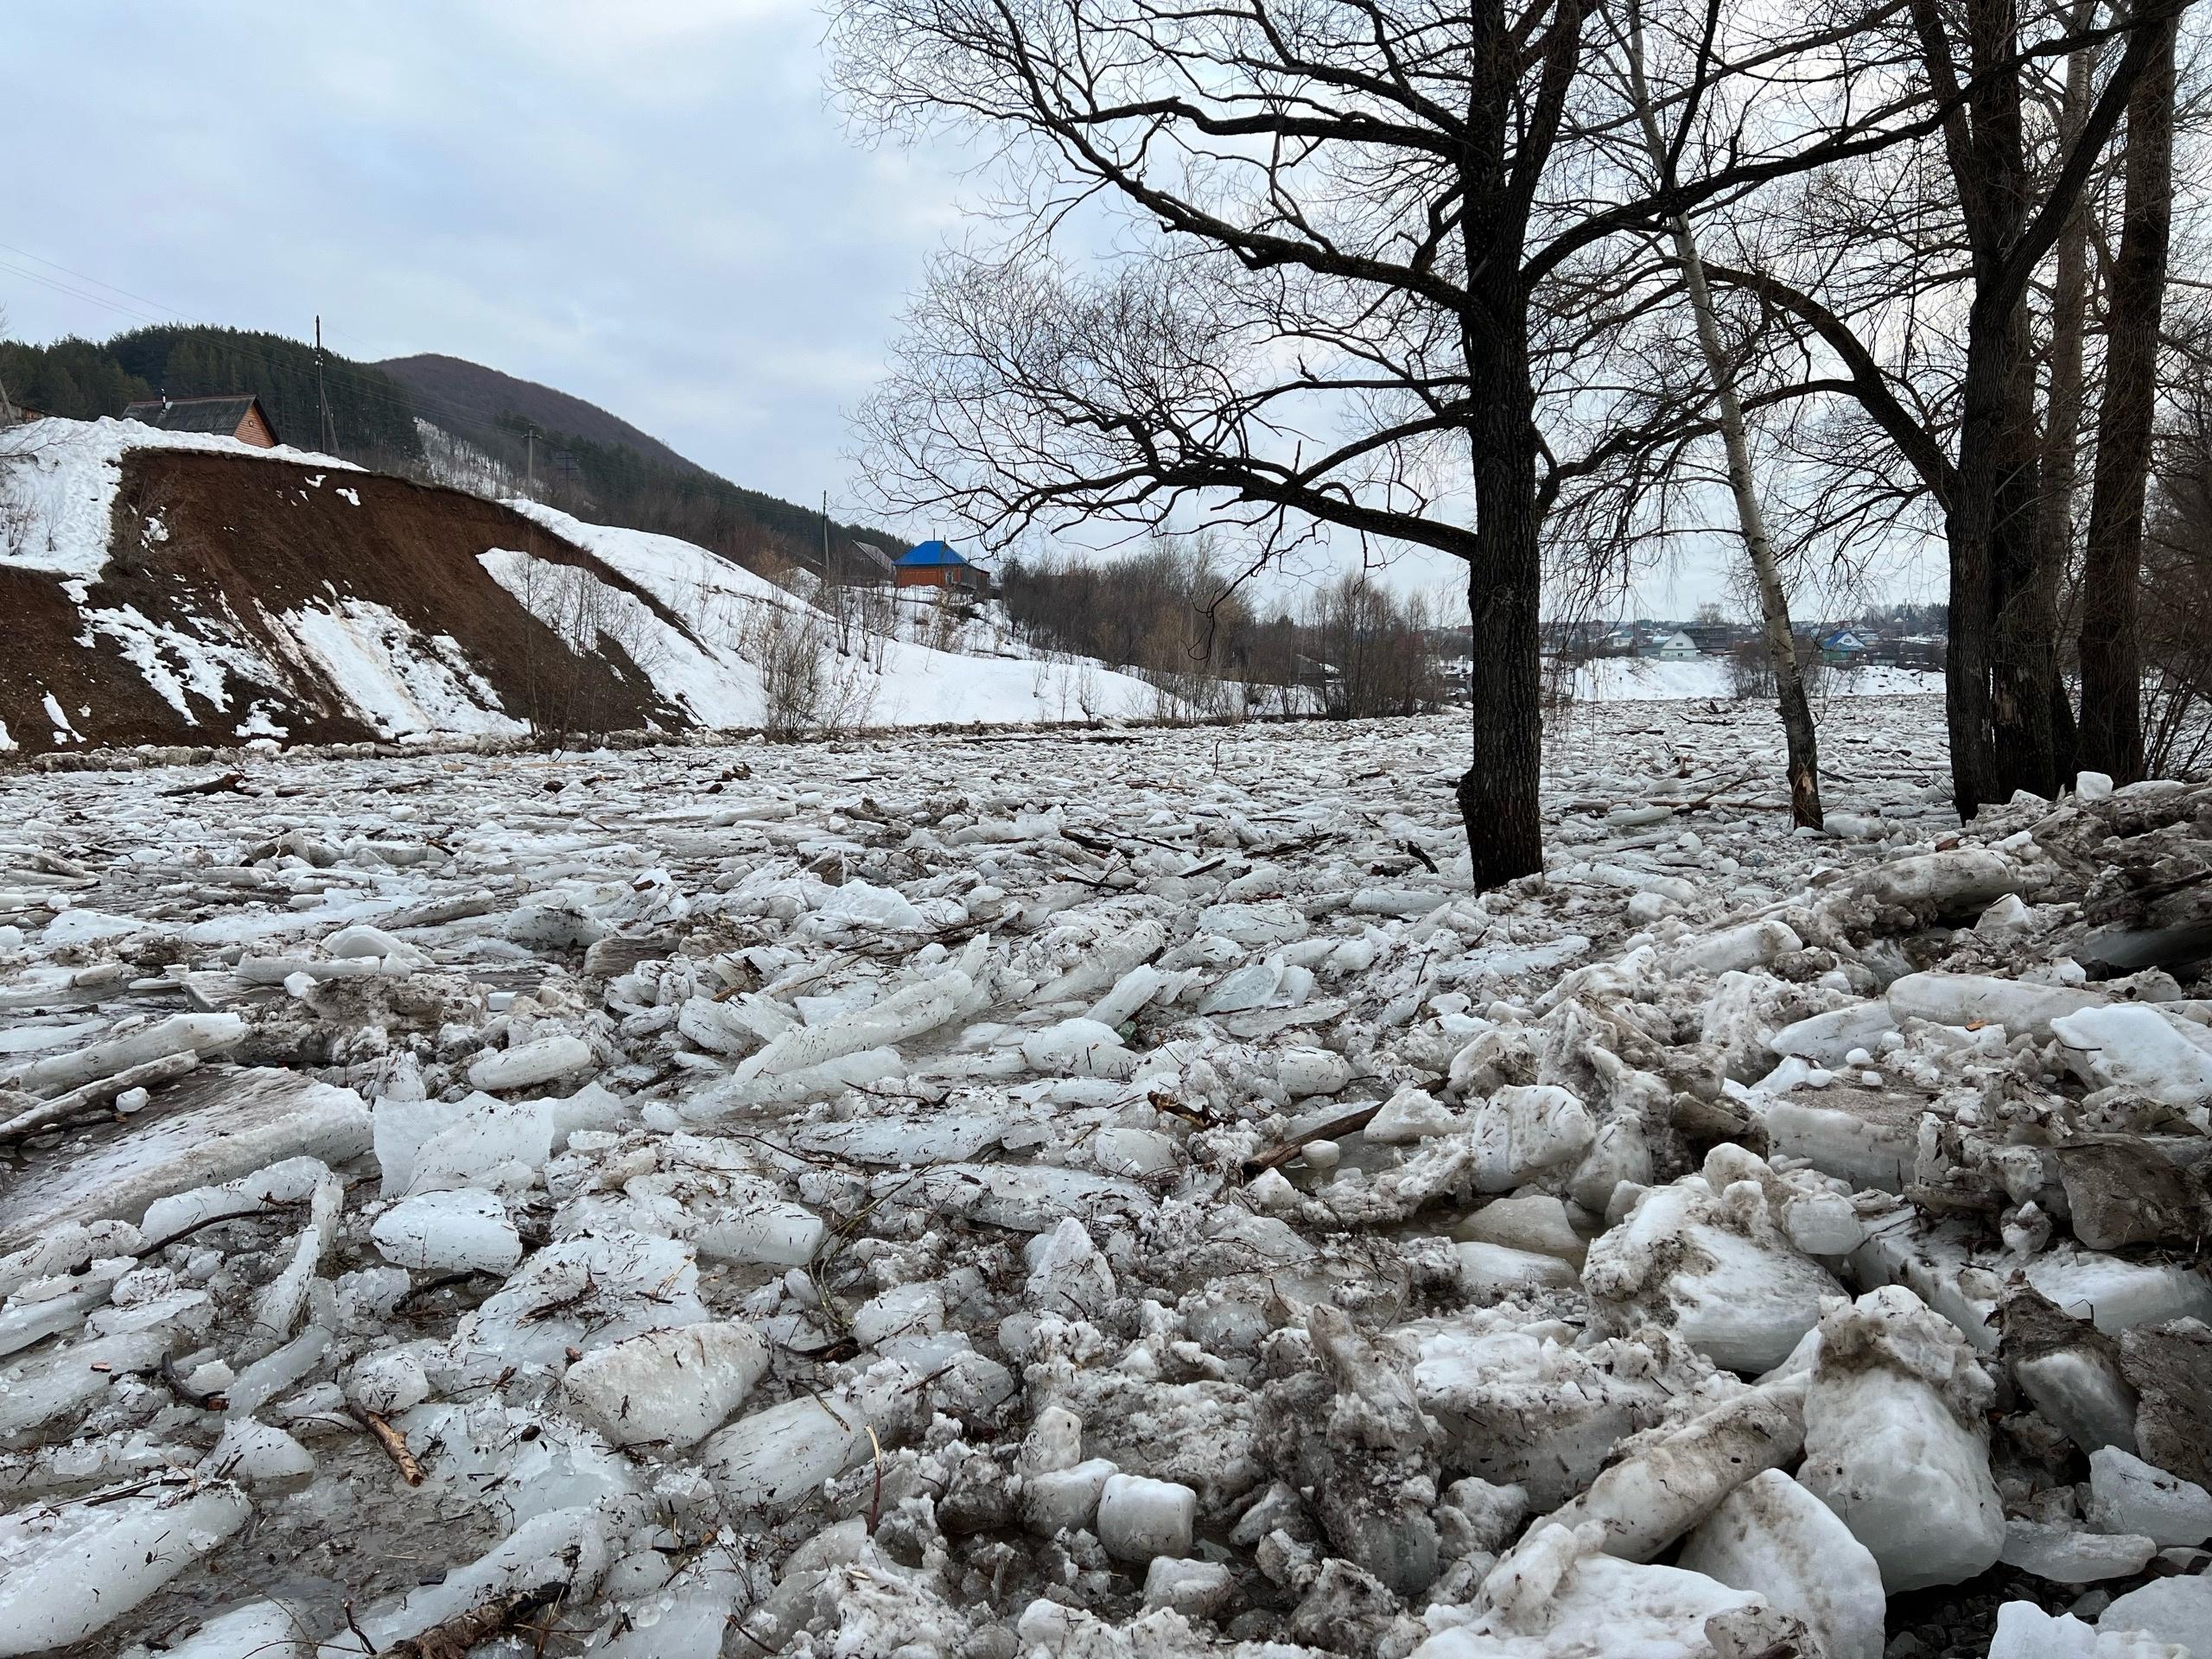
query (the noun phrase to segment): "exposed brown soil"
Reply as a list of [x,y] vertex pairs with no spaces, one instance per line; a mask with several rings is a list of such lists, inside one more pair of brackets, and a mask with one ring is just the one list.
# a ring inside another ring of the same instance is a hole
[[[424,635],[449,634],[514,717],[587,731],[688,724],[612,640],[580,657],[495,582],[477,561],[491,549],[519,550],[551,563],[583,567],[675,621],[663,605],[573,545],[512,511],[466,493],[375,474],[325,473],[261,458],[149,448],[126,454],[111,531],[110,563],[79,608],[52,575],[0,567],[0,717],[22,753],[58,747],[43,701],[50,691],[85,744],[237,744],[236,728],[252,702],[271,703],[291,742],[359,741],[378,734],[351,711],[338,689],[274,620],[286,613],[355,597],[386,607]],[[227,710],[188,697],[197,723],[188,722],[118,651],[113,639],[89,633],[83,612],[126,607],[195,635],[248,642],[283,676],[277,686],[229,677]],[[149,516],[167,527],[167,539],[149,542],[143,531]]]

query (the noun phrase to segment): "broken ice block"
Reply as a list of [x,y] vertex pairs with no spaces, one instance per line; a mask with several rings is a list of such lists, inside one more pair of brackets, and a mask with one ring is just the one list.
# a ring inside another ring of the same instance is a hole
[[1127,1560],[1147,1561],[1159,1556],[1181,1556],[1188,1554],[1192,1539],[1198,1494],[1187,1485],[1118,1472],[1106,1481],[1099,1498],[1096,1533],[1109,1554]]
[[121,1618],[239,1529],[250,1510],[245,1493],[226,1482],[207,1482],[177,1491],[124,1497],[119,1502],[33,1506],[0,1519],[0,1656],[32,1655],[84,1640]]
[[1677,1565],[1738,1589],[1758,1592],[1771,1605],[1802,1620],[1827,1659],[1880,1659],[1885,1650],[1886,1603],[1880,1573],[1873,1557],[1824,1503],[1779,1469],[1760,1472],[1729,1496],[1689,1536],[1677,1558]]
[[2004,1545],[2004,1521],[1981,1421],[1993,1392],[1956,1330],[1900,1285],[1873,1291],[1821,1320],[1821,1344],[1805,1408],[1805,1460],[1799,1477],[1874,1554],[1889,1592],[1962,1582],[1992,1566]]
[[370,1235],[387,1260],[407,1268],[431,1272],[486,1271],[502,1272],[515,1266],[523,1255],[520,1236],[499,1199],[480,1189],[458,1189],[421,1193],[400,1200],[373,1223]]
[[467,1076],[472,1087],[492,1093],[541,1086],[583,1070],[593,1064],[594,1057],[590,1045],[580,1037],[564,1033],[538,1039],[513,1048],[486,1052],[471,1065]]
[[738,1322],[712,1322],[643,1334],[591,1352],[570,1366],[563,1377],[562,1395],[576,1415],[615,1446],[661,1441],[679,1449],[695,1444],[730,1417],[768,1367],[767,1343],[751,1325]]

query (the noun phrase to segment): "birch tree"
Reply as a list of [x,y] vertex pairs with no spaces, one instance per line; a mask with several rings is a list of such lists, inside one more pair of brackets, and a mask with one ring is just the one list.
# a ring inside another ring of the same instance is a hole
[[[1744,407],[1738,392],[1736,365],[1723,343],[1719,321],[1693,228],[1687,214],[1669,214],[1667,225],[1687,302],[1691,308],[1726,459],[1726,474],[1759,608],[1762,643],[1771,666],[1785,741],[1786,768],[1794,823],[1815,829],[1822,826],[1816,734],[1796,647],[1788,601],[1753,471]],[[1671,192],[1676,162],[1662,130],[1647,70],[1641,0],[1628,0],[1626,47],[1632,99],[1660,194]]]

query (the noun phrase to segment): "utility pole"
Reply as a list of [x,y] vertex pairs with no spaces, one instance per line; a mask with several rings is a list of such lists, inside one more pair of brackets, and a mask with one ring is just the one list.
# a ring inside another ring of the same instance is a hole
[[324,366],[324,353],[319,313],[315,319],[315,332],[318,391],[319,421],[319,435],[323,453],[333,454],[333,443],[325,386]]
[[526,481],[525,494],[534,498],[534,449],[535,430],[534,426],[526,426],[525,432],[526,451]]

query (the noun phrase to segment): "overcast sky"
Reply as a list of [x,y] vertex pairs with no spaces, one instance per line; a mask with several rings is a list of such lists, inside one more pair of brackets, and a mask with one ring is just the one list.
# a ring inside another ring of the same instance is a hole
[[[807,0],[8,0],[0,8],[0,57],[8,66],[11,163],[0,170],[0,302],[17,338],[92,337],[179,318],[308,336],[318,311],[333,348],[362,360],[429,351],[469,359],[596,402],[739,483],[801,502],[851,499],[847,416],[880,372],[902,302],[960,216],[963,156],[866,149],[849,137],[824,99],[822,16]],[[1662,615],[1719,594],[1717,573],[1699,561],[1640,596]],[[1450,569],[1409,561],[1395,579],[1405,587],[1445,584]]]

